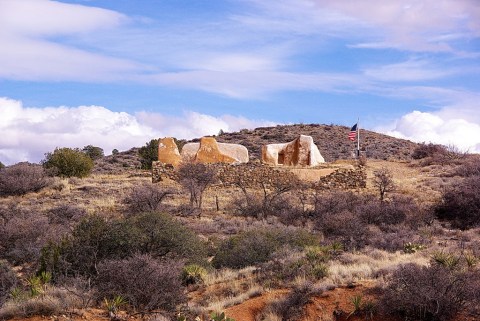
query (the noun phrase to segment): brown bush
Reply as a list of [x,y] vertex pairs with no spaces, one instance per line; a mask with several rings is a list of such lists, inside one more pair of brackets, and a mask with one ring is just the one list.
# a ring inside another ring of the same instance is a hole
[[3,261],[0,261],[0,307],[1,307],[8,297],[11,290],[17,285],[18,281],[17,277],[16,277],[15,273],[7,262]]
[[465,177],[478,176],[480,175],[480,157],[477,155],[470,155],[469,157],[465,159],[459,167],[455,169],[455,174],[459,176]]
[[143,311],[149,311],[157,309],[173,312],[176,306],[185,300],[184,289],[182,285],[180,276],[182,267],[182,263],[178,261],[163,261],[157,260],[148,255],[134,255],[133,257],[122,260],[111,260],[100,263],[98,267],[98,276],[95,282],[98,290],[98,299],[109,298],[119,295],[126,299],[131,306],[136,310]]
[[[426,267],[421,267],[414,264],[408,264],[399,267],[393,274],[389,283],[381,300],[381,305],[388,314],[392,314],[399,315],[406,319],[424,320],[435,321],[449,320],[455,315],[464,307],[477,302],[475,297],[479,290],[478,283],[470,272],[466,273],[449,269],[443,266],[437,264]],[[476,287],[472,287],[471,281],[477,284]],[[478,279],[478,272],[476,276]]]
[[52,224],[57,224],[65,226],[69,226],[75,223],[80,221],[82,218],[86,217],[87,213],[85,209],[72,205],[65,204],[67,205],[60,205],[52,208],[48,210],[46,214]]
[[321,230],[328,239],[340,242],[343,244],[345,250],[351,250],[361,248],[365,246],[369,237],[369,232],[367,226],[360,218],[357,214],[348,211],[344,211],[339,213],[323,215],[321,219],[316,221],[315,229]]
[[40,251],[45,242],[45,236],[48,234],[49,226],[47,217],[40,213],[31,212],[12,207],[7,210],[12,212],[0,219],[0,224],[0,258],[6,259],[14,264],[18,264],[35,261],[39,257]]
[[36,192],[49,185],[50,184],[50,180],[45,173],[43,167],[39,165],[27,163],[18,163],[18,164],[8,167],[0,171],[0,196],[19,195],[23,195],[32,192]]
[[451,222],[452,226],[456,228],[465,229],[475,227],[480,225],[480,176],[472,176],[474,177],[467,178],[462,182],[449,187],[445,191],[442,196],[442,202],[435,207],[435,212],[438,218]]
[[164,188],[157,185],[149,184],[145,184],[143,185],[134,187],[128,195],[124,200],[124,202],[127,206],[127,210],[131,213],[150,212],[160,210],[162,202],[168,197],[175,193],[174,190],[168,188]]

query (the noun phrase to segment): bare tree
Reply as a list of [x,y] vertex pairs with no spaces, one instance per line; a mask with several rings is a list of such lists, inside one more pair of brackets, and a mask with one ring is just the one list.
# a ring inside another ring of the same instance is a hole
[[138,186],[134,187],[124,200],[124,202],[127,206],[129,211],[132,213],[147,212],[159,210],[162,202],[168,197],[176,193],[173,189],[160,187],[156,185],[150,184],[145,184]]
[[216,174],[213,168],[209,167],[204,164],[200,163],[185,163],[180,166],[177,171],[180,184],[190,193],[190,205],[192,208],[195,207],[201,210],[203,198],[203,194],[207,187],[214,183],[216,180]]
[[386,168],[384,167],[376,171],[374,171],[374,178],[373,183],[374,187],[378,190],[381,202],[382,201],[383,201],[386,193],[395,190],[396,187],[393,180],[391,172]]
[[241,177],[238,177],[235,183],[243,192],[243,198],[239,198],[234,202],[234,206],[241,215],[255,216],[260,219],[262,219],[273,213],[279,214],[283,210],[292,210],[291,205],[293,204],[283,197],[288,193],[292,192],[298,188],[300,184],[299,180],[294,176],[283,176],[280,174],[270,176],[262,172],[257,172],[258,178],[256,186],[249,186],[246,179]]

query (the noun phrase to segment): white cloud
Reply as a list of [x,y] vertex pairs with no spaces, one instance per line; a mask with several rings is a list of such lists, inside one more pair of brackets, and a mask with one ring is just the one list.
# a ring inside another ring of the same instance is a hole
[[61,44],[59,40],[49,39],[55,37],[97,32],[103,29],[115,28],[129,20],[127,17],[114,11],[99,8],[70,4],[47,0],[0,0],[0,65],[0,78],[17,80],[78,81],[108,81],[124,79],[145,67],[125,59],[115,58],[88,50],[84,50],[71,45]]
[[260,28],[297,34],[315,34],[342,37],[354,40],[356,38],[358,43],[352,46],[363,48],[393,48],[417,52],[422,51],[455,51],[452,41],[460,39],[468,39],[480,36],[480,7],[477,0],[427,0],[408,2],[401,0],[365,0],[361,1],[339,0],[249,0],[263,11],[259,13],[240,15],[235,18],[244,23]]
[[402,81],[404,82],[429,80],[442,78],[466,71],[458,68],[451,68],[443,66],[441,67],[434,64],[426,60],[412,59],[406,60],[408,61],[393,64],[385,65],[378,67],[368,68],[364,70],[364,74],[368,77],[376,80],[387,81]]
[[458,147],[460,150],[465,151],[480,153],[480,124],[462,117],[462,115],[457,115],[457,117],[446,117],[444,112],[431,113],[427,112],[414,111],[403,116],[397,120],[388,128],[376,128],[392,136],[407,139],[418,142],[434,143],[446,145],[452,145]]
[[52,151],[57,147],[81,148],[90,144],[101,147],[108,153],[113,149],[125,150],[135,147],[143,146],[146,142],[153,138],[172,136],[179,138],[191,138],[215,134],[221,129],[225,131],[233,131],[243,128],[251,128],[259,126],[273,125],[273,122],[250,120],[245,118],[228,115],[216,117],[186,110],[183,116],[171,116],[154,113],[139,112],[135,115],[123,112],[116,112],[100,106],[58,107],[24,107],[20,101],[0,97],[0,109],[2,113],[0,120],[0,161],[7,165],[22,161],[38,162],[44,157],[44,153]]

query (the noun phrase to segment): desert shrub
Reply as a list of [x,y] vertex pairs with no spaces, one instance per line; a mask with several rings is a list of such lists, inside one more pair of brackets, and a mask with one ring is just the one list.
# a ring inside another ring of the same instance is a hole
[[[385,227],[381,229],[372,225],[369,228],[368,240],[366,242],[367,245],[374,248],[381,249],[386,251],[393,252],[400,250],[407,250],[407,253],[413,253],[408,251],[408,249],[415,251],[422,247],[426,246],[429,242],[426,238],[422,237],[418,232],[402,224],[397,225],[393,225]],[[409,243],[411,247],[407,247]]]
[[314,218],[318,218],[324,215],[329,214],[333,214],[348,211],[352,212],[355,211],[356,207],[364,203],[365,201],[362,197],[349,191],[335,191],[327,192],[317,191],[317,194],[315,195],[314,208],[312,215]]
[[288,282],[292,282],[299,277],[314,282],[328,275],[328,269],[326,264],[330,258],[327,247],[312,246],[302,250],[295,249],[288,247],[284,247],[272,254],[268,262],[261,264],[257,277],[262,283],[268,287],[279,287],[284,288]]
[[53,153],[46,153],[43,162],[43,166],[55,175],[65,177],[85,177],[89,175],[94,165],[92,159],[80,150],[79,149],[63,148],[56,148]]
[[451,186],[444,191],[441,202],[435,208],[435,213],[439,219],[450,221],[453,227],[463,229],[471,228],[480,225],[480,176],[472,176],[474,177],[467,178],[462,182]]
[[263,313],[264,315],[269,314],[278,316],[283,321],[293,321],[301,319],[305,311],[304,309],[305,305],[311,302],[311,298],[316,295],[320,295],[322,291],[314,287],[312,283],[307,282],[302,284],[295,287],[285,298],[277,300],[273,302],[267,307]]
[[166,261],[161,261],[149,255],[134,255],[133,257],[122,260],[110,260],[100,263],[98,267],[98,276],[95,281],[98,292],[98,299],[109,298],[119,295],[126,299],[131,306],[137,310],[144,311],[148,311],[159,309],[171,312],[175,310],[176,305],[184,301],[185,299],[181,282],[180,274],[182,266],[181,262],[172,260]]
[[63,225],[65,226],[69,226],[78,222],[85,217],[86,217],[87,213],[85,209],[72,205],[64,204],[66,205],[61,205],[54,207],[47,211],[46,215],[49,219],[50,223],[55,224]]
[[175,193],[172,189],[158,186],[159,185],[148,184],[144,184],[133,188],[123,201],[127,206],[127,210],[131,213],[138,213],[142,212],[155,211],[160,209],[163,200]]
[[137,230],[141,237],[136,249],[137,252],[150,254],[155,257],[161,257],[165,256],[177,258],[183,258],[190,262],[197,263],[203,263],[206,256],[206,246],[192,231],[179,222],[173,219],[170,215],[161,213],[152,212],[136,215],[127,221]]
[[346,250],[350,250],[364,247],[367,243],[369,232],[367,226],[356,213],[354,213],[347,211],[332,214],[331,213],[324,215],[316,221],[316,229],[321,230],[328,239],[340,242]]
[[50,180],[45,173],[43,168],[39,165],[27,163],[18,163],[18,164],[8,167],[0,171],[0,196],[19,195],[23,195],[32,192],[38,191],[50,184]]
[[305,230],[299,229],[258,229],[246,231],[231,237],[222,242],[217,250],[212,263],[217,268],[221,267],[240,268],[265,262],[270,259],[272,254],[283,246],[290,246],[302,248],[306,246],[318,244],[318,238]]
[[101,261],[109,259],[121,259],[126,258],[136,253],[149,254],[157,258],[161,257],[182,258],[192,262],[204,263],[206,256],[206,249],[204,243],[192,232],[167,214],[151,212],[151,213],[138,214],[127,219],[108,222],[98,216],[90,216],[80,222],[74,229],[71,237],[57,243],[52,243],[42,249],[41,264],[40,270],[53,272],[55,279],[60,276],[77,275],[93,276],[97,274],[96,268]]
[[263,219],[271,215],[280,216],[287,216],[284,214],[290,211],[299,213],[300,209],[297,209],[292,201],[294,192],[300,185],[300,181],[294,176],[286,178],[278,173],[272,174],[276,177],[272,177],[266,173],[260,172],[256,173],[258,177],[257,188],[253,189],[248,187],[246,183],[248,178],[240,176],[236,179],[235,185],[241,189],[242,193],[234,201],[232,205],[233,212],[238,215],[255,217],[259,219]]
[[406,319],[425,320],[449,320],[465,306],[475,299],[475,294],[478,289],[472,288],[470,282],[472,281],[470,273],[452,270],[437,264],[425,267],[418,266],[414,264],[401,265],[395,272],[394,272],[381,300],[381,305],[388,314],[394,314],[399,315]]
[[413,198],[404,196],[394,196],[391,200],[382,202],[377,200],[372,200],[357,207],[356,211],[364,222],[368,224],[383,225],[391,225],[403,223],[408,218],[416,216],[422,211]]
[[207,275],[207,271],[204,267],[197,264],[189,264],[184,267],[181,274],[182,284],[185,285],[198,284],[203,283]]
[[139,148],[138,153],[141,159],[141,168],[144,169],[151,169],[152,167],[152,162],[158,160],[158,146],[159,140],[157,139],[153,139],[148,142],[143,147]]
[[21,210],[17,208],[8,208],[9,213],[3,216],[3,224],[0,225],[0,258],[6,259],[14,264],[18,264],[35,261],[39,257],[41,249],[45,241],[44,237],[49,229],[48,219],[41,214],[34,212]]
[[15,273],[10,266],[6,261],[0,261],[0,308],[8,297],[11,290],[17,285],[18,281]]
[[216,175],[214,169],[204,164],[200,163],[185,163],[180,166],[177,170],[179,181],[182,186],[189,192],[190,196],[190,206],[194,207],[201,209],[203,198],[203,194],[207,187],[214,183],[216,179]]
[[414,150],[412,154],[412,158],[415,159],[423,159],[428,157],[432,157],[436,154],[446,153],[447,152],[446,147],[441,145],[429,143],[429,144],[422,143],[417,146]]
[[93,160],[96,160],[101,158],[104,157],[104,152],[102,148],[91,145],[86,145],[82,150],[85,154]]
[[20,296],[6,302],[0,311],[0,320],[7,320],[15,317],[20,318],[24,318],[32,316],[49,316],[53,315],[66,314],[74,309],[85,308],[84,300],[92,295],[88,292],[71,286],[63,286],[59,287],[48,285],[50,286],[44,288],[44,290],[40,296]]
[[471,155],[471,156],[465,159],[459,167],[455,169],[455,174],[463,177],[478,176],[480,175],[480,157]]
[[387,192],[393,191],[395,189],[395,185],[393,180],[392,173],[386,168],[381,168],[381,169],[374,171],[374,174],[373,185],[378,192],[379,194],[380,200],[383,201]]

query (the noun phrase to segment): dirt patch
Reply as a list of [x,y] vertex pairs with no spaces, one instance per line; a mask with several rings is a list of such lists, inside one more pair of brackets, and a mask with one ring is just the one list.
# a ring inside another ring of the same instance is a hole
[[275,299],[277,299],[287,294],[290,290],[285,290],[276,290],[269,292],[264,293],[262,296],[257,297],[247,300],[240,304],[229,308],[226,311],[226,315],[231,318],[235,319],[237,321],[255,321],[255,316],[263,310],[268,303]]

